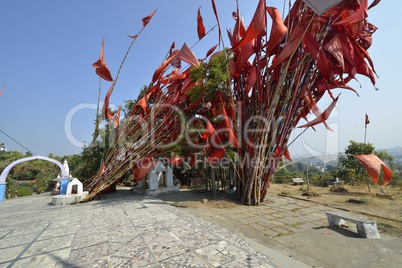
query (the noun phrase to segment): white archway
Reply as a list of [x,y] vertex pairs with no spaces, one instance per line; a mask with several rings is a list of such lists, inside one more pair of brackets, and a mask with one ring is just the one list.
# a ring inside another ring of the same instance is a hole
[[37,159],[48,161],[54,163],[59,166],[63,178],[66,177],[68,177],[66,172],[62,164],[58,161],[57,160],[42,156],[31,156],[33,157],[28,157],[20,159],[17,160],[9,164],[3,171],[0,176],[0,184],[4,184],[7,176],[11,169],[16,165],[23,162],[34,160],[39,160]]

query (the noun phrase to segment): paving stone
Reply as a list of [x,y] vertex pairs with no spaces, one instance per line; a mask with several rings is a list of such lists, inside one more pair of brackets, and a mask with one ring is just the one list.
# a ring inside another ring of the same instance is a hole
[[53,251],[42,254],[35,255],[19,259],[14,264],[13,262],[13,267],[27,267],[38,268],[36,267],[56,268],[63,267],[64,264],[69,252],[69,248],[65,248],[65,249]]
[[258,224],[259,223],[255,223],[247,225],[249,226],[249,227],[258,231],[262,231],[266,229],[268,227]]
[[38,241],[31,243],[27,249],[22,255],[21,257],[26,257],[54,251],[57,250],[66,249],[64,248],[69,248],[73,239],[74,235],[65,235],[67,236],[63,236],[51,239],[46,240]]
[[238,256],[238,254],[244,254],[243,252],[239,252],[234,248],[230,245],[228,245],[225,241],[221,241],[196,250],[197,255],[198,254],[209,262],[215,267],[219,267],[230,262],[233,262]]
[[1,249],[0,250],[0,257],[1,255],[0,263],[0,267],[2,267],[3,263],[6,262],[14,260],[25,250],[27,246],[25,245],[19,245],[21,246],[16,246],[4,247]]
[[90,246],[73,250],[71,250],[67,259],[67,262],[69,266],[78,266],[82,265],[86,263],[93,263],[102,260],[106,256],[108,256],[108,248],[106,242],[103,243]]
[[154,256],[148,248],[143,246],[144,247],[136,247],[129,251],[121,252],[114,252],[109,258],[109,263],[108,261],[109,266],[104,267],[144,267],[148,265],[152,265],[158,263]]
[[[20,198],[0,203],[0,267],[63,267],[67,268],[78,267],[273,267],[266,256],[256,253],[242,237],[223,228],[189,214],[178,208],[171,206],[157,198],[140,196],[131,193],[119,194],[103,195],[101,199],[81,204],[66,206],[50,206],[51,197],[46,194],[28,198]],[[263,235],[268,235],[267,226],[278,226],[273,234],[279,235],[281,221],[272,221],[271,211],[279,214],[287,210],[275,209],[268,207],[251,207],[239,206],[239,212],[233,213],[233,219],[247,223],[259,221],[258,230],[264,231]],[[278,203],[290,206],[286,201]]]
[[27,244],[32,242],[38,235],[37,233],[30,233],[30,234],[14,236],[7,236],[6,238],[0,239],[0,250],[3,248],[7,248],[15,246]]
[[274,230],[277,234],[277,236],[280,236],[292,234],[293,232],[287,229],[279,227],[275,227],[270,230]]
[[306,214],[305,217],[313,221],[327,220],[327,218],[325,214],[324,213],[320,214],[322,213],[313,213],[309,214]]
[[159,261],[162,266],[165,267],[192,267],[197,268],[197,267],[201,268],[206,267],[208,266],[208,262],[206,262],[201,258],[197,256],[191,252],[186,252],[186,253],[166,259]]

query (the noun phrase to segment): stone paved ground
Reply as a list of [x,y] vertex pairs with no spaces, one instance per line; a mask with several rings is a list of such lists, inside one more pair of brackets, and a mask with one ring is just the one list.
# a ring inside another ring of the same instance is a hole
[[[267,200],[259,207],[239,206],[233,209],[225,210],[204,209],[204,215],[200,216],[195,208],[178,208],[168,204],[175,201],[170,195],[160,196],[164,199],[142,197],[127,191],[118,191],[118,193],[104,196],[99,200],[81,204],[65,206],[51,206],[51,196],[45,195],[12,199],[0,203],[0,267],[186,267],[399,267],[402,262],[402,239],[381,235],[381,239],[367,239],[359,238],[353,225],[348,228],[327,228],[325,212],[337,210],[325,206],[290,198],[269,195]],[[182,199],[181,192],[173,195]]]
[[[278,267],[266,256],[255,251],[240,237],[223,228],[191,215],[156,198],[150,198],[134,195],[126,190],[113,195],[108,195],[105,199],[82,204],[62,206],[52,206],[50,195],[17,198],[0,202],[0,267]],[[297,262],[289,262],[289,265],[304,265]]]

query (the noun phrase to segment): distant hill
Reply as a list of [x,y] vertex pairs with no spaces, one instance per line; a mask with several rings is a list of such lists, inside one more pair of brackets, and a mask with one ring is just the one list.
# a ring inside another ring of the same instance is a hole
[[398,146],[396,146],[394,147],[389,149],[385,149],[386,152],[393,156],[396,163],[402,163],[402,147]]
[[[323,163],[330,164],[337,163],[338,157],[334,155],[336,155],[337,154],[332,154],[330,155],[325,157],[319,156],[317,156],[313,158],[308,158],[304,160],[299,161],[305,163]],[[395,161],[395,162],[399,162],[402,163],[402,147],[398,146],[394,146],[394,147],[386,149],[380,149],[378,150],[383,150],[385,151],[394,157]],[[292,159],[295,160],[299,160],[310,156],[311,155],[304,154],[301,154],[297,155],[292,155]]]
[[385,151],[386,151],[391,155],[398,158],[402,158],[402,147],[398,146],[396,146],[394,147],[389,149],[385,149]]

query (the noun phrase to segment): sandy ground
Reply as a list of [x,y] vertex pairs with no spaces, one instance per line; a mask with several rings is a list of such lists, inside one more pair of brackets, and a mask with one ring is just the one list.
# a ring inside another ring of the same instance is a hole
[[[258,231],[238,222],[232,220],[233,213],[240,213],[244,206],[221,193],[217,200],[212,195],[201,190],[182,189],[179,193],[165,195],[158,197],[163,200],[183,209],[194,215],[224,227],[229,230],[241,234],[252,242],[255,241],[260,244],[287,254],[313,267],[377,267],[399,267],[397,263],[402,263],[402,188],[384,188],[386,194],[380,193],[380,189],[372,186],[369,193],[367,186],[344,186],[336,189],[329,187],[310,187],[309,192],[319,195],[315,197],[302,196],[304,191],[308,190],[306,185],[272,184],[269,190],[269,195],[284,199],[289,198],[310,204],[313,208],[315,204],[343,210],[362,215],[376,221],[382,239],[356,239],[356,235],[351,233],[347,230],[343,231],[329,229],[324,225],[320,228],[314,228],[310,230],[283,236],[274,237],[264,236]],[[336,248],[339,254],[324,254],[328,251],[331,251]],[[344,258],[344,262],[340,260]]]

